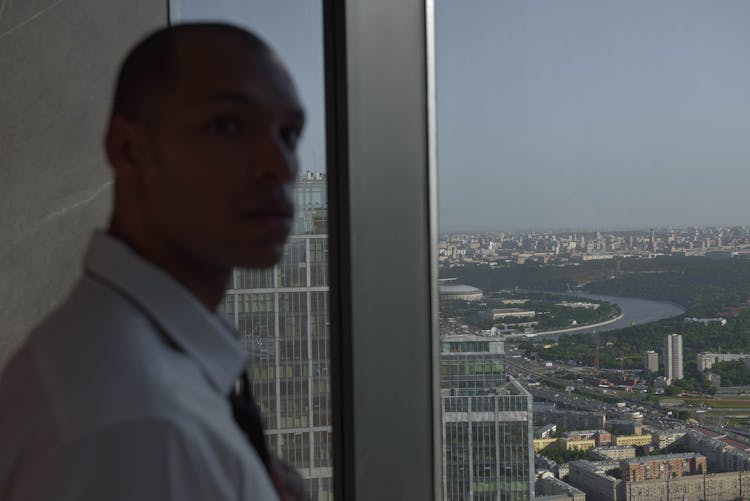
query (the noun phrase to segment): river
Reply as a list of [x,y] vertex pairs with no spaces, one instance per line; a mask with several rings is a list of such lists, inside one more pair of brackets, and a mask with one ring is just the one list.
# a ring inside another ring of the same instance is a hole
[[586,326],[548,334],[540,333],[534,337],[551,336],[556,337],[560,335],[595,332],[600,333],[619,329],[636,324],[643,324],[677,316],[682,314],[687,310],[676,303],[636,298],[611,296],[591,293],[578,292],[574,293],[553,293],[555,294],[572,296],[617,304],[621,309],[622,317],[612,322],[596,326]]

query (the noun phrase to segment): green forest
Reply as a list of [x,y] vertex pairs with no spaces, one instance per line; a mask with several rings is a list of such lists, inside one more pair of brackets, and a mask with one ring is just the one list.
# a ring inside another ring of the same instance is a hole
[[[522,289],[551,290],[583,290],[587,292],[670,301],[680,304],[688,310],[682,316],[604,333],[561,336],[558,344],[540,341],[522,341],[519,346],[544,359],[572,361],[585,365],[593,364],[594,350],[599,347],[600,367],[620,368],[622,362],[626,368],[642,368],[642,359],[638,357],[647,349],[661,352],[665,334],[680,333],[683,339],[686,381],[680,384],[689,390],[694,386],[696,390],[703,384],[696,368],[696,353],[703,351],[742,352],[750,353],[750,310],[747,305],[750,294],[750,259],[740,257],[726,260],[716,260],[700,257],[660,257],[653,259],[626,259],[603,262],[580,263],[576,266],[542,265],[510,265],[502,267],[471,265],[441,271],[445,277],[455,277],[458,282],[475,286],[487,291]],[[727,319],[727,325],[683,323],[684,317],[706,317],[721,316]],[[631,357],[621,362],[619,357]]]

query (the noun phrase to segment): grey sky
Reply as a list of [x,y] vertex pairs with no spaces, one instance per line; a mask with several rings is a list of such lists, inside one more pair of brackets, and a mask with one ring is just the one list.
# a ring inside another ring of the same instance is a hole
[[[750,29],[750,0],[436,0],[439,189],[441,230],[580,228],[584,229],[633,228],[697,224],[750,224]],[[321,3],[317,0],[172,0],[173,17],[184,19],[222,19],[248,26],[269,41],[286,61],[296,79],[309,114],[308,126],[300,148],[301,169],[325,170],[324,106]]]
[[740,0],[436,0],[437,29],[438,144],[441,230],[467,229],[628,228],[669,225],[750,224],[750,1]]
[[229,22],[247,27],[263,38],[277,51],[292,73],[305,106],[307,115],[307,124],[299,149],[301,170],[326,171],[325,140],[324,70],[322,27],[322,5],[320,0],[170,0],[172,18],[176,21],[197,20],[201,21],[216,20]]

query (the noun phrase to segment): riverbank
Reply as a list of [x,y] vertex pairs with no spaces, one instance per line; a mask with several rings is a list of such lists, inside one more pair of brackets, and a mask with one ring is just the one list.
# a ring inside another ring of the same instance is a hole
[[[685,308],[673,302],[652,300],[639,298],[610,296],[579,291],[562,292],[526,290],[526,292],[535,292],[556,295],[577,297],[616,304],[620,309],[621,314],[616,318],[597,324],[591,324],[587,326],[558,329],[565,332],[546,331],[532,334],[533,337],[555,336],[589,332],[594,329],[601,333],[657,321],[682,315],[686,312]],[[514,336],[515,340],[524,337],[520,336]]]
[[611,324],[620,320],[625,316],[621,313],[615,317],[605,321],[587,325],[547,331],[543,331],[529,334],[525,334],[522,336],[531,337],[538,337],[548,335],[579,333],[587,332],[592,329],[594,329]]

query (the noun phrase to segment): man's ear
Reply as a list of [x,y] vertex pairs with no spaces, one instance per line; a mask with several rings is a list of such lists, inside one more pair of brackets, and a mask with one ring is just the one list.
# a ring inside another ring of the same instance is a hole
[[115,171],[115,175],[130,175],[138,173],[143,157],[141,134],[140,129],[137,124],[123,117],[114,115],[110,119],[104,140],[105,151],[109,163]]

